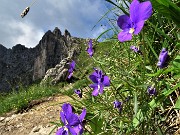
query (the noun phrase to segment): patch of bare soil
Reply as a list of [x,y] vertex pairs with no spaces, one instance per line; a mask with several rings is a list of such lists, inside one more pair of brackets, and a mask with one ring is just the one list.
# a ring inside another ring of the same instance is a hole
[[[28,108],[25,109],[25,112],[20,112],[17,114],[14,113],[8,114],[4,117],[0,117],[0,135],[48,135],[55,127],[55,125],[49,123],[51,122],[55,122],[59,121],[60,117],[59,113],[61,109],[61,104],[65,102],[67,102],[71,100],[71,98],[63,95],[57,95],[52,97],[51,97],[41,100],[32,101]],[[57,129],[55,129],[53,133],[52,131],[52,135],[54,134]]]

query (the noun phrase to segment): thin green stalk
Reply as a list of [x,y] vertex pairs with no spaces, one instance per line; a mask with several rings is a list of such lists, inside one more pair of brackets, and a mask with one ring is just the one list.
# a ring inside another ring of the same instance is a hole
[[112,1],[110,0],[105,0],[108,2],[122,10],[126,15],[130,15],[129,14],[124,8],[119,6]]
[[160,29],[156,27],[158,26],[156,26],[152,23],[149,21],[146,22],[151,26],[160,34],[166,38],[170,41],[172,42],[172,40],[168,35],[164,33],[165,32]]
[[[110,82],[112,87],[113,87],[113,88],[119,95],[122,99],[124,101],[125,98],[118,92],[117,92],[115,87],[112,82]],[[117,95],[113,92],[115,91],[112,91],[114,95]],[[116,99],[116,96],[115,97]]]
[[146,45],[144,39],[144,30],[142,30],[142,40],[143,52],[144,52],[143,55],[144,55],[143,60],[143,74],[142,79],[143,77],[143,83],[145,79],[145,73],[146,59],[146,49],[145,51]]
[[[80,69],[77,63],[76,66],[77,67],[79,72],[82,74],[83,74]],[[85,82],[87,86],[91,89],[87,83]],[[89,91],[86,87],[84,88],[88,91]]]
[[144,36],[144,38],[151,50],[156,58],[158,59],[158,56],[152,46],[152,45],[146,36]]

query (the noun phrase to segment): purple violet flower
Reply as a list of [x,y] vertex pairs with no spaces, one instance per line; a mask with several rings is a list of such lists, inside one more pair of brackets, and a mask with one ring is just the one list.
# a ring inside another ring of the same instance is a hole
[[75,89],[77,90],[74,90],[75,93],[81,98],[82,98],[82,94],[81,90]]
[[160,68],[164,68],[166,66],[166,62],[168,57],[168,50],[167,52],[165,48],[164,47],[160,53],[159,58],[159,62],[158,60],[157,66]]
[[68,79],[70,79],[73,74],[73,72],[75,68],[75,63],[76,65],[75,61],[73,61],[70,63],[70,67],[68,71],[69,72]]
[[140,33],[140,32],[144,25],[145,20],[146,20],[151,16],[152,12],[152,6],[150,1],[143,2],[141,3],[137,0],[133,0],[130,6],[130,16],[124,15],[120,16],[117,21],[118,26],[123,30],[118,34],[118,40],[121,42],[128,41],[132,39],[132,34],[138,35],[136,34]]
[[83,127],[82,122],[84,120],[86,113],[86,109],[83,109],[82,114],[81,112],[80,116],[77,115],[73,113],[72,108],[72,106],[68,103],[64,103],[62,107],[62,111],[60,113],[61,121],[63,122],[64,126],[57,130],[56,135],[69,135],[70,132],[73,135],[80,135],[78,134],[82,135],[83,131]]
[[148,86],[147,90],[148,94],[153,96],[154,95],[156,94],[156,89],[152,86]]
[[93,46],[92,41],[92,39],[90,39],[88,45],[89,45],[87,50],[87,54],[88,53],[90,57],[92,57],[94,52],[92,46]]
[[139,49],[138,47],[134,46],[130,46],[130,49],[137,53],[143,54],[142,53]]
[[92,81],[93,82],[95,83],[93,84],[91,84],[90,87],[94,89],[93,90],[92,94],[93,96],[97,96],[100,92],[101,95],[103,92],[104,87],[110,86],[110,81],[109,77],[104,75],[102,71],[94,68],[95,72],[92,73],[89,77]]
[[122,102],[120,102],[117,100],[115,100],[114,103],[114,108],[118,108],[120,113],[122,110]]

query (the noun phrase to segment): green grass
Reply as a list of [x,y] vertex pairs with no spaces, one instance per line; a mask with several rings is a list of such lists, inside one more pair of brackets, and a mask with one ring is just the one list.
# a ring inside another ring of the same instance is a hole
[[60,90],[59,88],[55,86],[51,86],[47,87],[41,86],[38,84],[34,84],[36,85],[29,86],[29,87],[25,89],[26,88],[21,87],[18,92],[14,92],[16,91],[7,94],[2,97],[0,97],[0,112],[1,116],[2,114],[13,110],[16,111],[20,111],[24,109],[26,109],[32,100],[34,100],[41,99],[41,98],[50,96],[55,95],[55,94],[60,92]]

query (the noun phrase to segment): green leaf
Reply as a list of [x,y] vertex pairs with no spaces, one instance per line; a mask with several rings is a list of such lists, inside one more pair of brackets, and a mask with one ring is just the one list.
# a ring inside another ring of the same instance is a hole
[[153,70],[152,67],[153,66],[145,66],[145,68],[151,71]]
[[99,118],[101,117],[96,116],[92,118],[89,124],[90,124],[92,130],[94,134],[97,134],[102,132],[103,120]]
[[174,108],[178,110],[180,110],[180,97],[179,95],[177,102],[176,100],[175,107]]
[[163,97],[164,96],[160,96],[156,99],[154,99],[150,102],[149,103],[149,104],[152,109],[158,106],[160,102],[159,102]]
[[156,72],[157,73],[151,74],[146,74],[147,76],[152,77],[161,75],[162,71],[161,69]]
[[177,68],[180,68],[180,55],[178,55],[173,62],[173,66]]
[[163,135],[163,133],[161,129],[159,128],[161,127],[157,127],[157,131],[158,135]]
[[150,77],[159,76],[162,74],[166,74],[176,69],[174,67],[170,67],[166,69],[159,69],[156,73],[150,74],[145,74]]
[[134,110],[135,116],[137,114],[138,106],[137,99],[137,95],[135,91],[134,102]]
[[94,104],[95,101],[94,96],[90,96],[92,97],[92,101]]
[[144,118],[143,115],[142,110],[140,109],[135,117],[134,116],[133,122],[133,126],[136,127],[142,122]]
[[176,24],[176,25],[180,27],[180,16],[179,18],[180,14],[180,9],[177,5],[172,2],[168,0],[151,0],[154,10],[155,9],[160,13],[169,19],[174,21]]
[[154,99],[150,102],[149,103],[149,104],[152,109],[158,106],[159,106],[160,103],[168,96],[173,92],[180,87],[180,83],[177,84],[177,85],[172,88],[174,89],[167,90],[160,95],[155,99]]
[[166,98],[168,96],[177,89],[180,88],[180,82],[178,83],[177,84],[177,85],[173,87],[173,89],[168,90],[163,93],[163,94]]

